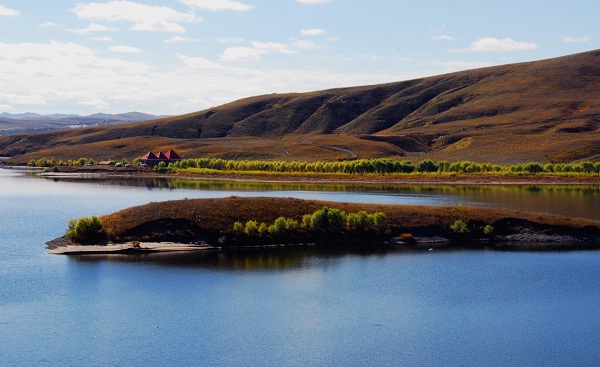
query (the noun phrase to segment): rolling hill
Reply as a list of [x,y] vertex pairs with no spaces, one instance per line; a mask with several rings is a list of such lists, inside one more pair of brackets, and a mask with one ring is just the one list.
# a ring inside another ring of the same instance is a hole
[[531,161],[548,162],[600,159],[600,49],[589,52],[545,60],[491,67],[387,84],[325,90],[306,93],[272,94],[247,98],[191,114],[143,122],[0,137],[0,156],[11,156],[14,163],[40,157],[73,158],[84,156],[98,159],[126,157],[131,159],[151,150],[161,151],[172,148],[185,157],[212,156],[228,158],[325,160],[390,156],[427,157],[436,160],[466,160],[507,164]]

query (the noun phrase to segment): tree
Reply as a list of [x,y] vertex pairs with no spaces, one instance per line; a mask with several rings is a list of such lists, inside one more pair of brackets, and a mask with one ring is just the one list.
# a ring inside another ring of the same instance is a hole
[[436,172],[438,169],[437,165],[431,160],[430,159],[426,159],[416,164],[415,167],[416,171],[421,172]]
[[77,220],[70,220],[68,224],[68,229],[66,233],[67,237],[76,242],[86,244],[96,243],[106,238],[106,234],[103,227],[101,220],[95,216],[90,217],[83,217]]
[[456,220],[450,227],[450,229],[454,232],[458,234],[465,234],[470,232],[470,230],[468,228],[466,223],[461,220]]

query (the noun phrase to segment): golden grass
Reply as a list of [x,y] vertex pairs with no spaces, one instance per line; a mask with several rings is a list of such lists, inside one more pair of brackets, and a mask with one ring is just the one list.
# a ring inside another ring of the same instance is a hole
[[75,159],[82,156],[99,160],[109,158],[135,158],[150,150],[172,148],[188,157],[202,156],[243,159],[302,160],[327,160],[388,157],[408,153],[435,160],[465,160],[503,164],[523,163],[529,161],[546,162],[590,160],[600,157],[600,79],[597,74],[600,50],[547,60],[472,70],[396,83],[293,94],[274,94],[252,97],[194,113],[151,121],[92,128],[63,130],[58,132],[0,137],[0,156],[11,156],[11,163],[22,163],[45,156],[61,159]]
[[192,199],[155,203],[129,208],[100,218],[112,241],[151,240],[185,240],[193,242],[202,239],[215,245],[220,237],[231,234],[233,224],[237,221],[244,223],[251,219],[260,222],[271,223],[280,216],[301,221],[303,215],[314,212],[324,206],[340,209],[348,213],[364,210],[370,213],[380,211],[386,214],[390,235],[410,234],[417,236],[451,235],[450,225],[457,220],[461,220],[469,225],[475,235],[483,233],[483,228],[488,224],[494,225],[498,233],[506,234],[517,233],[525,228],[550,233],[565,231],[586,230],[600,231],[600,223],[596,221],[579,219],[560,216],[500,209],[460,206],[456,207],[408,206],[373,204],[342,203],[288,198],[249,198],[232,197],[223,199]]

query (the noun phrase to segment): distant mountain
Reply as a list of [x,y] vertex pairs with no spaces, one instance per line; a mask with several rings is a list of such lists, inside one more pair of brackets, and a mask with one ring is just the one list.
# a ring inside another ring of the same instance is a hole
[[22,119],[40,117],[41,115],[34,113],[29,113],[31,112],[13,114],[5,112],[4,113],[0,113],[0,117],[15,119]]
[[304,160],[329,160],[374,157],[413,157],[452,161],[461,160],[509,164],[533,161],[554,162],[581,160],[600,160],[600,50],[551,59],[484,68],[394,83],[318,91],[306,93],[272,94],[247,98],[194,113],[150,121],[0,138],[0,156],[15,156],[14,161],[25,161],[41,154],[70,159],[79,154],[96,158],[120,157],[133,158],[151,150],[171,147],[186,157],[208,156],[230,158]]
[[59,129],[79,127],[99,126],[127,122],[135,122],[152,120],[165,116],[159,116],[137,112],[131,112],[119,114],[106,114],[100,113],[87,116],[82,116],[75,114],[57,114],[41,115],[34,113],[26,113],[12,114],[4,112],[0,116],[0,135],[8,135],[47,131]]

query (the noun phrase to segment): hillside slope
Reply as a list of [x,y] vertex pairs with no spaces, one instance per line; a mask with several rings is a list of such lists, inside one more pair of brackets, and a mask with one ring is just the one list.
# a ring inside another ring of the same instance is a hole
[[508,163],[531,161],[565,161],[600,158],[600,50],[546,60],[492,67],[388,84],[337,89],[295,94],[275,94],[252,97],[195,113],[144,122],[0,138],[0,156],[14,156],[13,161],[23,161],[33,157],[46,156],[73,158],[73,154],[101,158],[122,157],[133,158],[149,150],[159,150],[172,147],[185,156],[219,156],[228,158],[294,159],[331,159],[410,155],[426,156],[434,159],[463,160]]

